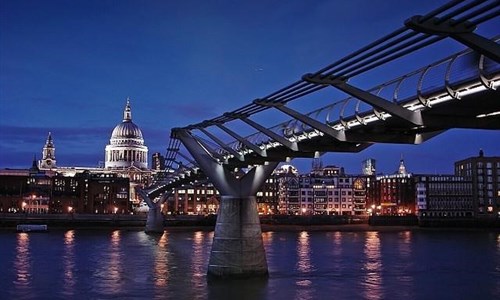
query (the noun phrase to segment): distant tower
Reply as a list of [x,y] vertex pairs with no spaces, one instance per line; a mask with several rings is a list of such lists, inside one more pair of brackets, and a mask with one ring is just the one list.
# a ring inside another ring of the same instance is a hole
[[404,162],[403,155],[401,155],[400,164],[398,169],[397,174],[405,175],[409,174],[408,173],[405,166]]
[[368,158],[362,162],[362,174],[365,175],[375,175],[376,173],[376,160],[372,158]]
[[312,161],[312,170],[313,172],[317,172],[323,169],[323,165],[321,157],[319,153],[320,152],[316,152]]
[[165,168],[165,158],[158,152],[154,152],[152,158],[152,169],[159,171],[164,170]]
[[56,168],[55,147],[52,139],[51,132],[49,132],[48,135],[46,142],[43,148],[42,154],[42,158],[39,162],[39,168],[42,169],[49,169]]

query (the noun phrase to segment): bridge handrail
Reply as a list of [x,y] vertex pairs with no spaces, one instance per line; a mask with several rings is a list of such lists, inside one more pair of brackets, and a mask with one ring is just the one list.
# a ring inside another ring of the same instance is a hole
[[[470,49],[466,49],[426,66],[371,88],[366,91],[371,92],[379,91],[389,86],[400,83],[410,77],[425,74],[432,68],[446,65],[458,57],[462,57],[468,55],[472,55],[475,53]],[[307,125],[302,124],[297,120],[292,118],[267,129],[274,130],[282,130],[281,134],[293,142],[296,138],[295,136],[300,136],[307,132]],[[471,84],[482,85],[477,71],[467,77],[461,77],[449,84],[460,90],[461,86],[470,86]],[[426,95],[428,102],[447,93],[446,92],[444,77],[441,86],[432,86],[422,90],[420,92]],[[359,118],[374,117],[374,109],[372,108],[362,112],[358,112],[349,116],[344,118],[346,123],[353,122],[360,123]],[[308,116],[318,115],[326,110],[330,110],[334,107],[354,99],[353,97],[348,97],[314,110],[306,114]],[[395,102],[407,108],[416,104],[419,91],[414,94],[403,99],[395,99]],[[489,69],[486,75],[491,77],[490,80],[495,81],[499,81],[500,71],[500,64],[494,63],[492,68]],[[346,129],[340,117],[337,121],[331,122],[327,121],[326,123],[337,130]],[[229,142],[229,146],[238,151],[242,151],[243,148],[238,141]],[[261,145],[275,142],[267,136],[263,136],[265,140],[258,144]],[[257,132],[244,138],[249,140],[254,138],[258,135],[262,135],[262,132]],[[295,127],[290,126],[290,124],[295,124],[300,123],[299,127],[303,129],[297,132]],[[293,133],[288,136],[284,133],[287,131]],[[498,37],[494,41],[499,42]],[[224,152],[222,148],[220,152]],[[478,71],[478,69],[473,70]]]

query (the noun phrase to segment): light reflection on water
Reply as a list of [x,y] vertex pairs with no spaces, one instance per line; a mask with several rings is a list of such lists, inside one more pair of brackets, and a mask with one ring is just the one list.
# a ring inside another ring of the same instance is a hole
[[206,245],[207,233],[202,231],[198,231],[193,233],[193,239],[192,256],[193,264],[191,265],[191,269],[192,275],[191,279],[193,286],[198,288],[202,286],[206,285],[205,274],[206,276],[206,268],[204,264],[206,260],[205,261],[206,254],[204,245]]
[[154,266],[154,283],[156,287],[160,288],[165,287],[168,283],[170,275],[168,261],[168,235],[165,231],[158,241],[158,250],[153,253],[155,253]]
[[74,230],[70,230],[64,233],[64,249],[62,257],[63,267],[63,295],[70,297],[74,295],[74,288],[76,280],[76,268],[75,255],[74,251],[75,243]]
[[364,266],[365,276],[363,284],[364,288],[364,299],[383,299],[383,294],[382,288],[383,286],[382,273],[383,264],[381,258],[381,249],[380,240],[378,232],[367,232],[365,242],[364,248],[365,260]]
[[473,299],[500,299],[500,234],[479,232],[471,234],[439,232],[294,232],[265,232],[262,236],[268,256],[270,274],[268,280],[225,280],[209,283],[206,274],[213,232],[199,231],[166,231],[163,235],[151,236],[141,232],[119,230],[113,231],[68,230],[43,234],[0,232],[0,275],[1,299],[223,299],[229,295],[233,299],[424,299],[435,297]]
[[310,287],[313,282],[308,278],[304,278],[310,273],[314,270],[314,266],[311,261],[311,257],[312,251],[310,244],[309,232],[305,231],[299,232],[297,247],[297,260],[296,267],[299,273],[300,277],[296,281],[296,287],[297,285],[296,294],[294,298],[298,300],[305,299],[312,299],[312,291]]
[[309,240],[309,233],[305,231],[299,233],[297,248],[297,261],[296,266],[297,270],[301,273],[308,273],[312,271],[314,267],[311,262],[311,253],[312,251],[310,247]]
[[92,276],[95,279],[97,287],[97,292],[105,294],[115,294],[120,292],[123,286],[122,276],[124,275],[123,268],[124,258],[120,243],[121,243],[121,232],[118,230],[114,230],[111,234],[108,247],[102,250],[104,252],[99,254],[95,253],[88,253],[91,255],[95,255],[101,259],[96,260],[97,266]]
[[30,239],[28,233],[18,233],[17,235],[16,258],[14,264],[14,268],[16,271],[16,277],[14,281],[15,284],[24,287],[29,287],[31,280],[32,274],[31,268],[30,245]]
[[399,232],[397,241],[398,247],[398,260],[404,262],[395,268],[397,272],[396,277],[397,282],[400,287],[399,289],[401,298],[406,298],[410,297],[413,292],[414,294],[414,277],[406,271],[411,268],[412,268],[414,263],[412,260],[413,255],[412,252],[412,232],[410,231]]

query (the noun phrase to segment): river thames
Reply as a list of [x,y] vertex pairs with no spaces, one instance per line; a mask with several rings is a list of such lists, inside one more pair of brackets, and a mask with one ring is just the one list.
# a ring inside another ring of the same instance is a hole
[[5,230],[0,231],[0,299],[257,299],[500,299],[500,232],[475,230],[463,231],[433,230],[348,232],[344,231],[294,231],[264,232],[263,236],[269,268],[269,277],[265,279],[243,280],[208,280],[206,274],[213,232],[175,229],[167,229],[163,235],[148,235],[138,230],[77,229],[73,230],[54,230],[47,233],[17,233]]

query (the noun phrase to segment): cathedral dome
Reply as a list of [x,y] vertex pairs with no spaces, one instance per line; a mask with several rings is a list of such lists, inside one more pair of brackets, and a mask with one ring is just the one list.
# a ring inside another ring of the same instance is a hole
[[113,131],[111,137],[111,139],[121,139],[125,138],[138,139],[143,139],[143,136],[141,131],[139,127],[134,123],[130,120],[131,121],[124,121],[116,126]]
[[132,122],[130,103],[128,99],[124,110],[122,122],[115,126],[111,135],[110,142],[106,147],[105,151],[106,155],[105,166],[107,168],[127,168],[133,166],[143,169],[147,169],[147,161],[148,149],[144,144],[142,132],[136,124]]

